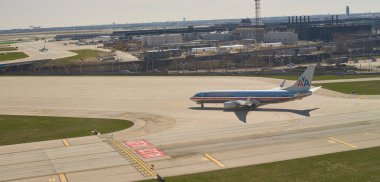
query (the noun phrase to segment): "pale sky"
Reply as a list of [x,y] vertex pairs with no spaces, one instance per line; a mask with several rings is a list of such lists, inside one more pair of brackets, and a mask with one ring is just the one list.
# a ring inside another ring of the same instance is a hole
[[[0,29],[22,28],[26,28],[30,26],[55,27],[85,25],[92,25],[118,23],[135,23],[146,22],[169,21],[181,21],[184,16],[188,20],[221,19],[254,17],[254,0],[0,0]],[[305,15],[320,14],[344,14],[346,5],[350,5],[352,13],[380,12],[380,0],[262,0],[262,17],[275,16]]]

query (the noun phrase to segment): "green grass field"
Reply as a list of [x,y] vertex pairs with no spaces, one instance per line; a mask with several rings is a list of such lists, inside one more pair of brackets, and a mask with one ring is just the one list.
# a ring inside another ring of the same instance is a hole
[[0,52],[3,51],[15,51],[18,49],[14,47],[0,47]]
[[356,82],[351,82],[335,83],[315,84],[315,86],[322,86],[323,88],[339,92],[343,93],[350,94],[354,91],[357,93],[355,94],[364,95],[380,95],[380,80],[376,81],[372,81]]
[[[332,154],[318,156],[292,160],[258,165],[245,167],[235,168],[197,174],[166,178],[166,181],[171,182],[221,182],[219,181],[228,182],[271,182],[275,181],[288,182],[292,182],[296,181],[303,182],[320,182],[324,181],[333,182],[349,182],[380,181],[380,147]],[[156,180],[149,180],[152,182]]]
[[131,127],[133,123],[125,120],[105,119],[74,118],[62,117],[51,117],[29,116],[16,116],[0,115],[0,126],[1,130],[0,135],[0,145],[6,145],[41,141],[86,136],[92,135],[91,131],[95,129],[102,133],[109,133],[125,129]]
[[6,42],[0,42],[0,45],[4,45],[16,43],[14,42],[4,41]]
[[[380,74],[372,74],[370,75],[345,75],[341,76],[329,75],[318,76],[314,76],[313,80],[315,81],[326,80],[332,80],[349,79],[367,78],[375,78],[380,77]],[[268,78],[272,78],[290,80],[294,80],[298,79],[299,76],[268,76]]]
[[9,52],[7,53],[0,53],[0,61],[4,61],[13,60],[21,59],[29,57],[29,56],[22,52]]

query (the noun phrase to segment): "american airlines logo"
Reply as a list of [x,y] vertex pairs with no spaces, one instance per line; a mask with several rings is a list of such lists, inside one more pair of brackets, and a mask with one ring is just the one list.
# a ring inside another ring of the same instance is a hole
[[310,83],[309,83],[308,79],[304,78],[306,77],[302,77],[302,79],[298,81],[298,85],[296,86],[301,87],[310,86]]

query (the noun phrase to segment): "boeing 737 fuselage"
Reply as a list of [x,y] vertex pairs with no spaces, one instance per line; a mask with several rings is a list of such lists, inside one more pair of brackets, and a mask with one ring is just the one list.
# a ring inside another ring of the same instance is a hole
[[241,90],[210,91],[202,92],[196,94],[190,99],[200,105],[203,109],[205,103],[224,103],[224,107],[228,109],[244,107],[253,108],[267,104],[279,103],[293,101],[302,99],[309,96],[320,87],[312,89],[311,88],[312,79],[315,71],[315,66],[311,64],[306,70],[299,78],[293,86],[287,88],[283,88],[282,89],[284,82],[280,88],[269,90],[251,90],[247,91]]

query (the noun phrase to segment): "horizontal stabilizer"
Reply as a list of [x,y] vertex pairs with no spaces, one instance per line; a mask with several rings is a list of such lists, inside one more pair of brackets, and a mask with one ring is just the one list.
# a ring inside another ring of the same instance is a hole
[[319,87],[318,87],[310,89],[311,92],[314,92],[322,88],[322,86],[321,86]]

